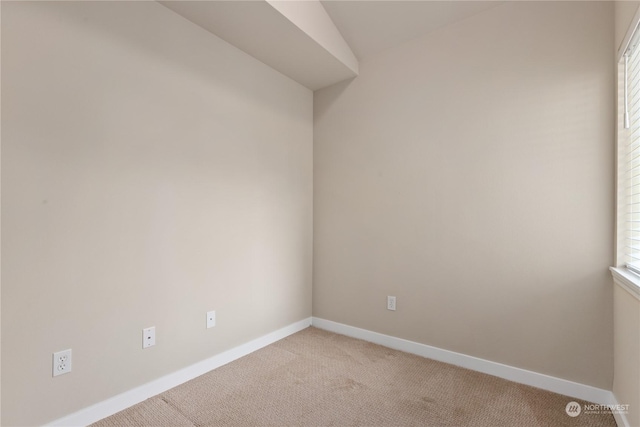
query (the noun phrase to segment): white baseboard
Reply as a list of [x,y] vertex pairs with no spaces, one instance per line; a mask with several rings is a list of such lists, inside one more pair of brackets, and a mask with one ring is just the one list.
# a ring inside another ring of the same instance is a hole
[[307,318],[217,355],[141,386],[118,395],[111,398],[49,423],[48,426],[68,427],[73,426],[86,426],[170,389],[242,357],[304,329],[311,325],[311,318]]
[[631,427],[631,426],[628,421],[625,414],[619,413],[613,413],[615,420],[618,427]]
[[[313,317],[311,324],[315,327],[388,347],[413,354],[495,376],[515,382],[535,387],[571,397],[603,405],[617,404],[616,399],[611,391],[606,390],[526,370],[427,345],[414,342],[319,318]],[[622,427],[626,424],[617,424]]]
[[[262,348],[312,325],[318,328],[364,340],[388,347],[484,373],[572,397],[603,405],[618,404],[611,390],[610,391],[482,359],[374,332],[319,318],[313,317],[295,323],[173,373],[49,423],[48,426],[86,426],[143,401]],[[618,427],[630,427],[624,414],[614,414]]]

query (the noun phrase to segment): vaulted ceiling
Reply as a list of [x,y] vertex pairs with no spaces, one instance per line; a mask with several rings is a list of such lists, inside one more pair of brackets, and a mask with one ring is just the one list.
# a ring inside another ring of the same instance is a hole
[[277,0],[213,1],[160,1],[163,5],[312,90],[318,89],[357,76],[359,63],[380,52],[450,24],[467,18],[501,4],[497,1],[387,1],[365,0]]

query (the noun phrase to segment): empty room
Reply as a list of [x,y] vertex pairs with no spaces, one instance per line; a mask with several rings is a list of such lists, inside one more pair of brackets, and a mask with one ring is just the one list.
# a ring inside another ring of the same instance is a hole
[[539,426],[640,427],[640,1],[398,1],[344,0],[156,1],[4,1],[0,2],[1,226],[1,425],[6,426]]

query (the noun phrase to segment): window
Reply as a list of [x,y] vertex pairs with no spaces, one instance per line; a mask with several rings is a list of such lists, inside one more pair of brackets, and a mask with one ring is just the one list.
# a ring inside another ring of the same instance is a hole
[[640,275],[640,45],[640,32],[635,25],[623,44],[623,47],[619,53],[618,125],[618,236],[617,263],[619,267],[625,267]]

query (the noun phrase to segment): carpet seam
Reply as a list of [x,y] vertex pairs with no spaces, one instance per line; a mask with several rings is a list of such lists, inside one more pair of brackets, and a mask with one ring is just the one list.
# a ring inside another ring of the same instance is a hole
[[166,404],[173,410],[178,413],[186,419],[195,427],[202,427],[193,420],[188,414],[184,413],[181,409],[166,398],[164,394],[163,394],[159,396],[161,401],[162,401]]

